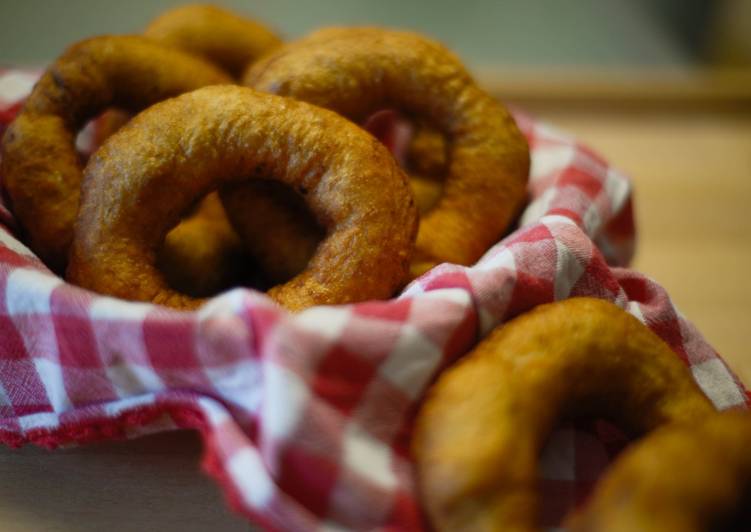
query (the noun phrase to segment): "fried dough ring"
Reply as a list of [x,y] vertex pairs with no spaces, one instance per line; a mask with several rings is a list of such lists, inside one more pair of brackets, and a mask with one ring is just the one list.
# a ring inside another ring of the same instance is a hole
[[166,11],[153,20],[144,31],[144,35],[159,42],[202,57],[224,69],[234,78],[238,79],[249,64],[266,53],[282,44],[281,39],[263,24],[213,5],[191,4],[177,7]]
[[437,204],[421,221],[412,273],[417,276],[439,262],[472,264],[500,237],[524,202],[529,166],[529,150],[525,139],[504,107],[478,87],[457,58],[440,44],[413,33],[373,28],[332,28],[316,32],[308,37],[281,47],[252,65],[244,77],[243,83],[264,91],[296,98],[333,110],[359,123],[379,109],[393,109],[432,125],[449,139],[449,166],[442,194]]
[[[218,195],[215,191],[208,195],[192,213],[167,234],[161,247],[157,253],[157,264],[169,285],[178,291],[194,297],[209,297],[236,286],[252,286],[258,288],[265,286],[268,281],[261,273],[258,261],[247,253],[247,248],[228,220]],[[108,111],[100,117],[99,122],[104,121],[104,130],[96,129],[102,136],[95,141],[95,146],[99,146],[131,118],[129,114],[115,111]]]
[[[303,202],[300,194],[276,182],[259,180],[224,188],[221,195],[231,214],[233,226],[240,232],[249,252],[258,264],[268,280],[277,283],[286,281],[304,269],[325,234]],[[440,164],[445,164],[445,158],[430,153],[432,148],[440,148],[441,137],[437,132],[423,128],[418,131],[414,139],[416,150],[412,155],[421,170],[440,171]],[[423,214],[436,204],[442,192],[442,185],[437,176],[425,177],[418,175],[409,175],[409,182],[419,214]],[[382,121],[375,127],[392,128],[394,116],[389,112],[389,118]]]
[[[199,209],[197,213],[173,229],[167,236],[158,254],[158,264],[171,286],[181,292],[197,297],[210,296],[239,283],[248,281],[247,265],[252,262],[239,238],[231,227],[215,194],[210,194],[206,201],[218,216],[206,216],[207,209]],[[270,30],[256,21],[212,5],[193,4],[167,10],[152,21],[142,34],[163,44],[199,56],[221,68],[236,80],[251,62],[281,44],[281,40]],[[127,112],[111,109],[99,118],[95,132],[95,145],[100,145],[132,118]],[[253,272],[248,282],[257,283],[258,272]],[[298,270],[283,280],[289,279],[304,268],[306,260]]]
[[190,310],[203,302],[170,289],[153,263],[160,242],[194,201],[219,186],[253,178],[275,178],[294,188],[306,190],[306,202],[328,233],[306,270],[287,283],[273,287],[268,295],[293,311],[317,304],[332,304],[387,297],[405,280],[417,227],[417,215],[404,175],[386,149],[374,138],[332,112],[300,102],[233,86],[218,86],[201,89],[158,104],[139,114],[95,153],[86,167],[84,192],[68,269],[69,280],[89,289],[127,299],[142,300]]
[[[203,58],[222,69],[235,79],[239,79],[250,63],[282,44],[282,40],[263,24],[251,19],[213,5],[203,4],[189,4],[167,10],[151,21],[142,34],[160,43]],[[130,119],[130,115],[124,111],[112,109],[103,114],[99,119],[95,133],[95,144],[100,145]]]
[[[751,509],[747,506],[751,501],[751,415],[746,411],[734,410],[712,415],[699,424],[669,426],[656,431],[625,451],[605,473],[598,483],[589,503],[570,520],[566,529],[572,532],[584,532],[606,530],[610,532],[660,532],[664,531],[695,532],[714,530],[748,530],[751,526]],[[746,522],[731,522],[735,519]],[[741,515],[745,506],[745,515]]]
[[541,306],[496,329],[456,366],[447,370],[430,391],[418,417],[413,444],[419,490],[428,516],[437,530],[535,530],[538,507],[537,480],[539,455],[552,430],[563,416],[600,416],[610,418],[636,434],[647,432],[667,422],[692,422],[714,412],[714,408],[695,383],[689,371],[667,345],[637,319],[609,302],[588,298],[576,298]]
[[133,36],[106,36],[89,39],[73,45],[49,67],[34,87],[21,112],[8,129],[3,139],[2,152],[3,184],[9,196],[13,210],[27,237],[27,243],[53,270],[62,271],[66,262],[76,215],[78,210],[82,169],[75,146],[76,132],[89,120],[112,105],[133,111],[137,111],[166,98],[206,85],[229,82],[228,78],[219,70],[200,59],[141,37]]

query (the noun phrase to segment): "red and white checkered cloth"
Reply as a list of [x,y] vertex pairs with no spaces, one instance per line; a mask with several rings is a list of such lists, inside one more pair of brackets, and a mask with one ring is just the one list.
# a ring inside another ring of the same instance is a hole
[[[622,267],[630,258],[634,237],[629,180],[575,140],[517,113],[517,118],[532,147],[531,199],[518,229],[494,247],[473,267],[441,265],[410,285],[401,296],[390,301],[312,308],[293,316],[256,291],[237,289],[223,294],[192,313],[98,296],[70,285],[54,275],[14,236],[12,215],[0,206],[0,440],[14,447],[29,442],[49,446],[136,435],[179,427],[199,429],[205,443],[204,467],[224,489],[233,508],[269,529],[419,529],[424,526],[416,498],[408,449],[411,423],[422,393],[440,369],[462,355],[498,324],[539,304],[572,296],[592,296],[610,300],[631,312],[661,336],[690,367],[698,383],[719,408],[746,405],[749,400],[741,384],[693,326],[675,308],[663,289],[645,276]],[[596,422],[589,427],[566,427],[555,432],[543,456],[544,525],[552,526],[583,495],[623,441],[606,425]],[[0,125],[10,121],[35,77],[32,72],[0,71]]]

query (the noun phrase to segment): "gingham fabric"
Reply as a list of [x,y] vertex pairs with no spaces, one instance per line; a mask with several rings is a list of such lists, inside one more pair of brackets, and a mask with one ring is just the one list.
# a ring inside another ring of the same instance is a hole
[[[441,369],[457,359],[498,324],[539,304],[583,294],[606,299],[628,310],[660,335],[689,367],[698,383],[720,409],[747,405],[746,391],[696,329],[675,309],[664,289],[645,276],[624,268],[633,248],[634,232],[628,179],[574,139],[516,113],[533,151],[530,202],[517,228],[471,268],[444,264],[427,273],[392,301],[312,308],[293,316],[253,290],[236,289],[215,298],[193,314],[103,297],[77,288],[52,275],[14,235],[12,214],[0,206],[0,440],[14,447],[28,442],[49,446],[136,435],[179,427],[199,430],[205,443],[204,467],[223,488],[232,507],[259,525],[275,530],[346,529],[423,529],[408,448],[412,421],[423,392]],[[562,427],[552,437],[542,457],[543,522],[550,527],[585,493],[624,440],[612,427],[596,421],[588,427]],[[36,75],[26,72],[0,72],[0,123],[11,120]]]

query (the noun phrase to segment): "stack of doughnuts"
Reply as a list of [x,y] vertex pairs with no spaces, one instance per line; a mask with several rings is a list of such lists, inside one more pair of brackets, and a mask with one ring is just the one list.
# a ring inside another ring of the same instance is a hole
[[[439,43],[415,33],[370,27],[326,28],[287,44],[260,23],[212,6],[189,5],[164,12],[139,35],[94,37],[72,45],[45,71],[2,140],[2,187],[26,243],[51,269],[73,284],[106,295],[193,311],[214,294],[235,286],[253,286],[293,312],[317,305],[392,298],[411,280],[443,262],[471,266],[506,233],[525,204],[530,161],[528,145],[506,108],[479,87],[456,56]],[[561,420],[589,416],[610,418],[639,440],[610,467],[587,503],[566,519],[571,530],[704,530],[750,519],[738,512],[751,497],[751,416],[744,412],[717,413],[688,370],[664,342],[630,314],[603,300],[576,298],[539,307],[500,327],[435,382],[419,412],[412,442],[416,484],[427,519],[436,530],[537,530],[539,455],[549,435]],[[87,159],[76,151],[76,135],[89,121],[97,119],[96,151]],[[409,133],[401,153],[395,154],[380,140],[403,124]]]
[[[442,262],[470,265],[499,240],[524,205],[529,167],[529,147],[507,110],[477,86],[457,57],[440,44],[414,33],[376,28],[330,28],[286,44],[260,24],[212,6],[192,5],[168,11],[152,22],[140,36],[99,36],[73,45],[46,70],[2,141],[3,187],[27,243],[52,269],[74,284],[106,295],[193,310],[211,295],[235,285],[262,286],[273,300],[293,311],[316,305],[391,298],[413,278]],[[403,168],[385,146],[361,126],[384,109],[415,126],[407,163]],[[84,165],[75,149],[75,135],[89,121],[103,113],[97,149]]]

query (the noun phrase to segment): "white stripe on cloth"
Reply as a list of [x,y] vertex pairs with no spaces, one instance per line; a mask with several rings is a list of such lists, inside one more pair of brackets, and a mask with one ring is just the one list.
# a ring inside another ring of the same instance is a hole
[[413,401],[421,393],[426,383],[432,376],[440,360],[442,352],[439,346],[426,337],[413,325],[406,323],[400,329],[399,336],[392,352],[379,367],[380,374],[389,382],[395,386]]
[[10,71],[0,75],[0,105],[5,104],[13,104],[25,97],[30,93],[33,86],[39,76],[39,73],[34,73],[19,71]]
[[731,375],[728,371],[724,363],[719,359],[715,358],[699,364],[692,366],[691,370],[698,384],[718,409],[722,410],[737,406],[742,406],[745,402],[744,398],[739,389],[735,385]]

